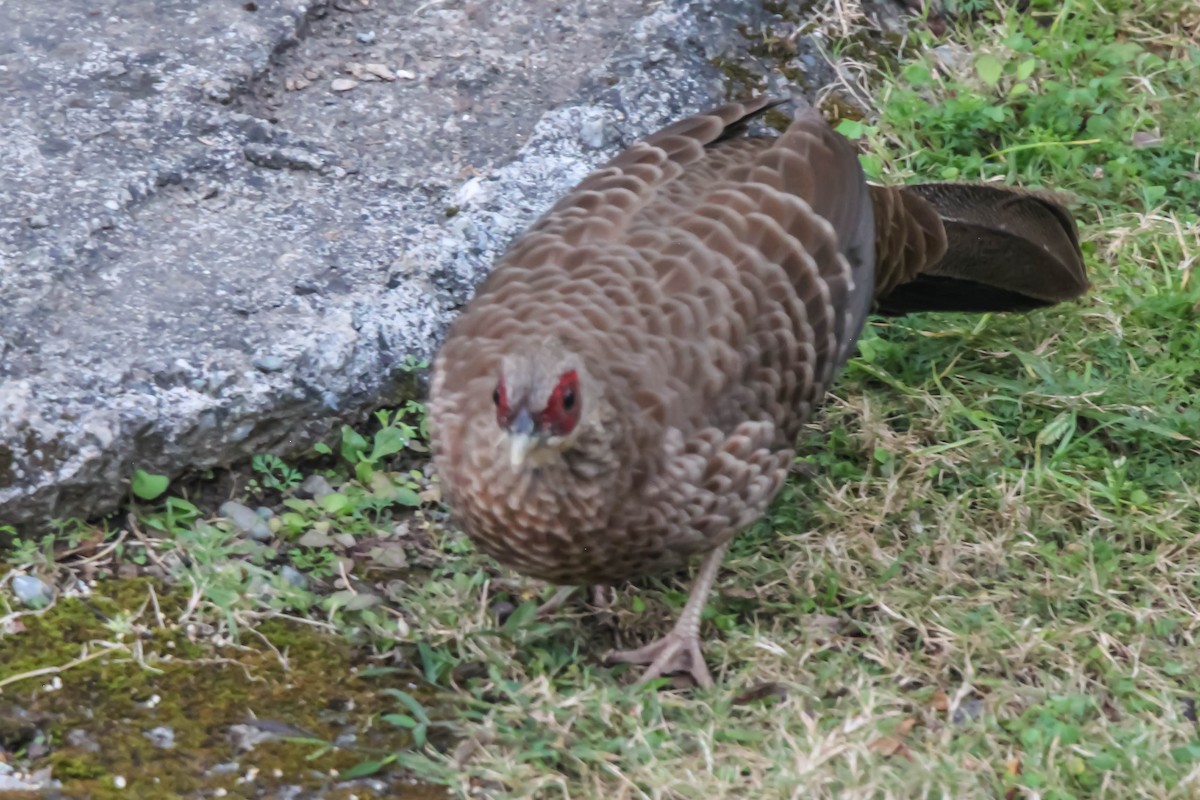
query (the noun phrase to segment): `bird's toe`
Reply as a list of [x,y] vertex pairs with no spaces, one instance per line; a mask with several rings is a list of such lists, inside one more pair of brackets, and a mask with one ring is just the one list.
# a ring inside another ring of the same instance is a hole
[[634,686],[640,687],[655,679],[668,675],[681,673],[690,675],[696,685],[702,688],[711,688],[714,683],[703,657],[698,637],[685,635],[673,631],[664,637],[641,648],[611,652],[606,657],[607,664],[626,663],[647,666]]

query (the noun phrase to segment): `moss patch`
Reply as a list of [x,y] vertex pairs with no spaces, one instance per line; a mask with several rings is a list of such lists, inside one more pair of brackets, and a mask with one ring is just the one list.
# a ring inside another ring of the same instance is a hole
[[[288,785],[327,789],[326,797],[341,797],[336,775],[366,760],[411,746],[404,730],[378,722],[378,713],[391,708],[392,700],[380,701],[380,689],[392,686],[412,691],[403,674],[361,678],[355,652],[345,641],[312,626],[276,619],[257,625],[256,634],[237,644],[209,640],[203,627],[174,624],[186,612],[186,594],[143,579],[102,583],[103,596],[64,599],[42,615],[21,617],[22,632],[0,638],[0,681],[49,667],[62,667],[94,653],[105,653],[59,672],[21,679],[0,688],[0,748],[24,757],[30,770],[51,766],[67,797],[183,798],[223,788],[229,796],[255,796],[264,789]],[[445,796],[440,788],[395,785],[384,796],[420,798]],[[166,728],[173,736],[173,747],[162,748],[147,733]],[[376,797],[366,785],[345,788],[360,798]],[[251,749],[242,748],[248,738],[266,738]],[[343,747],[321,747],[337,740]]]

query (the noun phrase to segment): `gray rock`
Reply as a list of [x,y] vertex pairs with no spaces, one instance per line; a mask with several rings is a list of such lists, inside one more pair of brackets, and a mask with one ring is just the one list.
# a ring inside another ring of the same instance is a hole
[[69,730],[65,737],[66,744],[71,747],[82,750],[86,752],[99,752],[100,746],[85,729],[77,728]]
[[326,495],[334,493],[334,489],[325,477],[317,474],[309,475],[298,487],[298,492],[307,495],[315,500],[319,500]]
[[[478,4],[376,2],[350,13],[320,0],[259,0],[256,5],[182,0],[164,15],[157,0],[125,0],[98,13],[85,1],[0,4],[0,137],[8,153],[0,167],[0,348],[0,523],[36,530],[53,517],[100,514],[116,507],[135,468],[171,476],[268,452],[296,453],[372,406],[397,400],[406,378],[405,356],[429,357],[450,318],[508,243],[575,181],[634,138],[725,97],[725,79],[712,58],[742,59],[765,13],[758,4],[732,0],[613,0],[598,14],[588,4],[509,0]],[[362,80],[351,92],[332,92],[347,63],[383,64],[397,79]],[[368,53],[355,31],[377,33]]]
[[283,565],[280,569],[280,576],[290,585],[300,589],[306,589],[308,586],[308,580],[306,576],[298,570],[289,565]]
[[29,782],[20,777],[0,774],[0,791],[11,792],[33,792],[40,791],[43,787],[37,783]]
[[53,591],[46,583],[36,576],[24,575],[15,575],[11,582],[13,591],[18,600],[27,607],[40,608],[49,603],[53,596]]
[[155,747],[162,749],[172,749],[175,745],[175,732],[170,726],[159,726],[142,733]]
[[220,506],[218,513],[231,521],[238,530],[253,539],[262,542],[270,541],[273,537],[273,533],[264,519],[257,512],[242,504],[234,501],[227,501]]

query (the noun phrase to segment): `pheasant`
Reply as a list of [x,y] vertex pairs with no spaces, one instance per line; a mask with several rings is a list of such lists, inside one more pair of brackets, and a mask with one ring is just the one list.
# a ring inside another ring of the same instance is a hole
[[867,185],[853,146],[811,108],[799,113],[779,136],[749,136],[747,122],[782,101],[761,98],[722,106],[672,124],[622,152],[582,181],[511,246],[450,327],[434,361],[428,412],[435,464],[451,514],[481,550],[518,572],[562,586],[607,585],[679,568],[703,556],[687,602],[671,632],[646,647],[609,654],[609,661],[645,665],[639,684],[673,672],[688,672],[702,688],[714,685],[699,646],[700,615],[731,538],[763,514],[785,480],[798,434],[853,351],[868,314],[900,315],[913,311],[1024,311],[1076,298],[1089,288],[1073,217],[1051,197],[998,186],[943,183],[898,187]]

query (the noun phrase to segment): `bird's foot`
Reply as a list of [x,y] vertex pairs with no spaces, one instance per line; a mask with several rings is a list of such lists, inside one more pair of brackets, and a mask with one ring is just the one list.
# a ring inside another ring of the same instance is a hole
[[697,632],[689,634],[681,632],[678,627],[664,637],[641,648],[610,652],[604,660],[608,663],[627,663],[648,666],[634,686],[641,687],[650,681],[668,674],[683,672],[689,674],[698,687],[711,689],[714,683],[703,657]]

